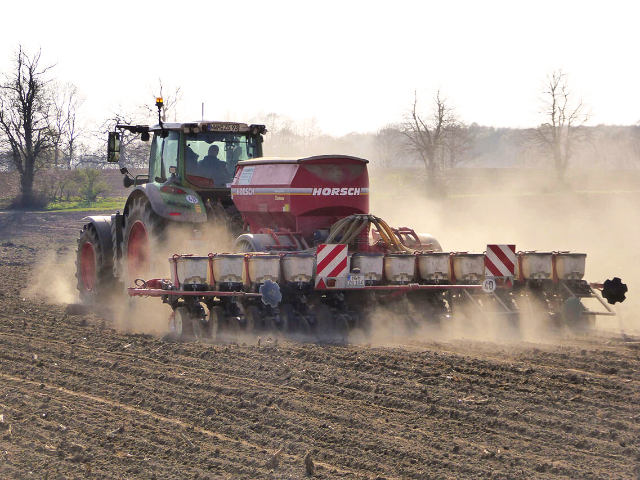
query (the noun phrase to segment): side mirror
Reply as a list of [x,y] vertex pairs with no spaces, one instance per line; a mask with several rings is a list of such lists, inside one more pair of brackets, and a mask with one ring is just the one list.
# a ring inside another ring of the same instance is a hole
[[111,163],[115,163],[119,162],[120,156],[120,144],[121,146],[120,138],[120,134],[117,132],[109,132],[108,141],[108,152],[107,161]]

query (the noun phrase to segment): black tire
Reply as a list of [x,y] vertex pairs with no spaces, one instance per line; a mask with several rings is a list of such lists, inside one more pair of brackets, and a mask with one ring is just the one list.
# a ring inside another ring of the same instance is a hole
[[101,247],[95,225],[88,224],[83,227],[78,240],[76,267],[77,288],[81,302],[88,305],[96,305],[109,302],[107,297],[113,292],[116,281],[113,274],[112,255],[110,251],[105,252]]
[[[131,286],[135,278],[149,279],[155,262],[166,262],[166,258],[161,254],[161,248],[165,241],[167,221],[154,212],[151,205],[145,197],[138,197],[132,201],[123,218],[123,279],[126,287]],[[146,235],[147,247],[143,247],[141,237]]]
[[311,327],[306,317],[301,317],[298,321],[297,329],[300,334],[307,337],[311,335]]

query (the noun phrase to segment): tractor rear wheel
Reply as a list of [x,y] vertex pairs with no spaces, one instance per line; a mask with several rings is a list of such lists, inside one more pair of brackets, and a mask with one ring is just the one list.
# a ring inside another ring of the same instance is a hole
[[115,285],[115,279],[114,277],[110,252],[104,252],[100,244],[95,225],[88,224],[83,227],[78,240],[78,245],[76,265],[76,269],[77,286],[79,293],[80,300],[85,304],[94,305],[107,300],[105,297],[110,294]]
[[164,242],[167,222],[154,212],[151,205],[144,196],[134,199],[125,214],[123,220],[124,243],[123,248],[123,267],[126,286],[130,286],[135,279],[141,278],[145,280],[149,279],[155,262],[165,260],[164,258],[160,258],[160,248]]

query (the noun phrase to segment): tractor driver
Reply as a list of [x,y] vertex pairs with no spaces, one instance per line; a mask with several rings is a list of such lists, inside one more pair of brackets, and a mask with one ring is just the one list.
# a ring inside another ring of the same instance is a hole
[[226,167],[226,163],[218,159],[219,148],[216,144],[209,147],[208,153],[203,159],[198,162],[198,173],[197,175],[208,178],[213,179],[216,185],[224,185],[230,181],[229,174]]

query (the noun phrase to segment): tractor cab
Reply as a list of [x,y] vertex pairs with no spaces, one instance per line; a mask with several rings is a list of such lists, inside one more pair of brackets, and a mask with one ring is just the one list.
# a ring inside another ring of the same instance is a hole
[[200,223],[211,219],[213,210],[233,208],[230,185],[238,162],[263,157],[262,147],[263,137],[267,130],[264,125],[259,125],[231,122],[207,121],[184,123],[164,123],[159,115],[158,124],[152,126],[144,125],[117,125],[114,132],[109,132],[108,151],[108,162],[120,162],[122,133],[126,131],[140,135],[141,140],[151,142],[148,174],[132,176],[124,166],[120,171],[125,175],[124,182],[125,187],[135,187],[129,201],[142,194],[150,202],[154,211],[161,217],[176,221]]
[[169,183],[201,190],[229,190],[231,181],[235,173],[236,166],[239,161],[262,157],[262,135],[267,131],[263,125],[249,125],[241,123],[217,122],[198,122],[196,123],[165,123],[149,127],[144,125],[116,125],[116,131],[110,133],[109,150],[108,158],[110,162],[118,162],[120,158],[120,144],[121,132],[125,130],[141,135],[142,140],[151,140],[148,174],[125,181],[126,186],[137,185],[148,183]]
[[262,157],[262,134],[266,131],[263,125],[249,125],[240,123],[206,122],[196,123],[169,123],[154,126],[149,129],[153,136],[150,152],[148,178],[150,182],[167,183],[191,188],[206,196],[210,194],[229,194],[231,181],[235,173],[236,166],[239,161]]

